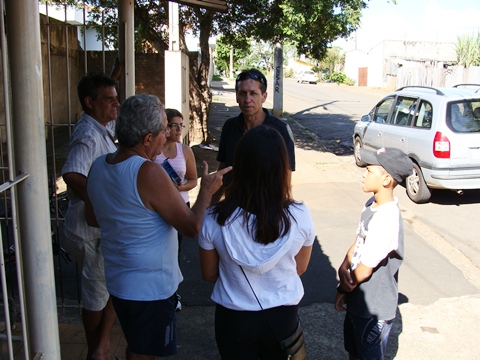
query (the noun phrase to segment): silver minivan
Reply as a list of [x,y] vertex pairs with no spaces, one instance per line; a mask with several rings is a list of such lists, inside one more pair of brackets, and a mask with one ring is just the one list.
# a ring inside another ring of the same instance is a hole
[[432,189],[450,189],[462,194],[464,189],[480,189],[480,84],[461,84],[451,88],[436,88],[417,86],[407,86],[387,95],[366,115],[355,125],[353,137],[355,161],[358,166],[366,166],[360,156],[360,148],[376,150],[382,147],[394,147],[403,150],[412,160],[414,164],[413,176],[408,177],[405,184],[408,196],[416,203],[423,203],[429,201]]

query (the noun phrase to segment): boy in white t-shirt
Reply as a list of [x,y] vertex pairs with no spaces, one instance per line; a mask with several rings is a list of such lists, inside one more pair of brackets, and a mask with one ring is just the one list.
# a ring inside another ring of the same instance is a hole
[[368,200],[363,209],[354,244],[349,249],[338,271],[340,282],[337,288],[335,303],[337,311],[347,311],[344,324],[344,345],[350,359],[384,359],[385,350],[398,303],[398,271],[403,259],[404,251],[403,222],[397,198],[393,196],[393,188],[412,174],[413,164],[409,157],[399,149],[391,148],[382,148],[374,152],[361,149],[360,154],[363,161],[368,164],[363,177],[363,191],[372,192],[374,196]]

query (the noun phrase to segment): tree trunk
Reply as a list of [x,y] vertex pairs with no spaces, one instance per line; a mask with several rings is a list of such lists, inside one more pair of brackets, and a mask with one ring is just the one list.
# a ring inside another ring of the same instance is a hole
[[189,86],[190,104],[190,144],[196,144],[200,143],[209,144],[211,137],[208,128],[208,117],[211,105],[212,98],[212,94],[208,85],[208,75],[210,63],[210,51],[208,42],[211,32],[213,17],[214,13],[211,11],[206,11],[203,15],[199,10],[195,10],[200,22],[200,48],[201,52],[200,57],[195,51],[195,56],[190,56],[190,82]]

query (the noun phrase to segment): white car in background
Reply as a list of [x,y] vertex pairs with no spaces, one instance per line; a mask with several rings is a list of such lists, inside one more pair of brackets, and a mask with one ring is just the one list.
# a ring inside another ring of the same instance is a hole
[[297,73],[297,83],[301,83],[306,82],[313,84],[315,84],[319,81],[318,80],[317,76],[314,71],[310,70],[303,70]]

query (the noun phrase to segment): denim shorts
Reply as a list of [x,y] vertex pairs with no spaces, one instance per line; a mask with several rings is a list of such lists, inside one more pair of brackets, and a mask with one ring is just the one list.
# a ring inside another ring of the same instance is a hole
[[345,350],[352,356],[364,360],[383,360],[384,358],[387,342],[393,322],[393,320],[379,320],[375,318],[365,318],[354,315],[347,311],[344,323],[344,344]]

